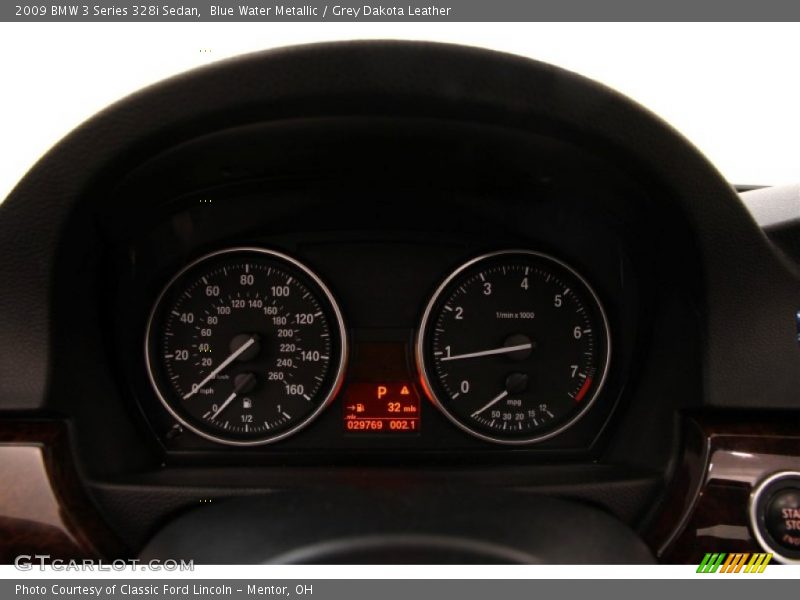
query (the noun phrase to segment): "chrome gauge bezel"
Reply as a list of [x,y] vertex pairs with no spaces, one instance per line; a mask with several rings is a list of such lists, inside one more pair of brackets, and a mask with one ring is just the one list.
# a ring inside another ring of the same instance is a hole
[[[555,437],[571,428],[588,413],[601,393],[607,380],[611,358],[611,331],[606,311],[595,290],[581,274],[565,262],[548,254],[528,249],[505,249],[491,252],[472,258],[455,269],[445,278],[435,291],[426,306],[415,336],[415,359],[425,392],[437,408],[455,425],[472,436],[491,443],[515,446],[536,444]],[[591,396],[578,412],[555,429],[531,437],[510,439],[490,435],[471,427],[451,412],[437,394],[436,387],[429,374],[426,364],[425,350],[427,330],[431,320],[432,313],[440,298],[454,280],[479,263],[500,257],[517,255],[532,256],[554,263],[558,267],[566,270],[584,286],[597,308],[601,318],[605,336],[605,359],[599,370],[601,374],[599,381]]]
[[[145,366],[151,386],[157,398],[170,415],[183,427],[204,439],[223,445],[243,447],[260,446],[277,442],[292,436],[315,420],[331,403],[335,398],[342,386],[348,359],[349,346],[346,328],[340,307],[329,288],[317,274],[302,262],[282,252],[266,248],[253,246],[239,246],[218,250],[199,257],[180,269],[162,288],[155,301],[148,317],[144,341]],[[162,392],[155,376],[150,350],[155,318],[160,312],[162,303],[174,284],[185,274],[203,263],[221,256],[236,254],[252,254],[265,255],[273,259],[286,262],[289,266],[302,272],[319,289],[331,308],[335,322],[330,326],[338,329],[339,337],[339,361],[330,388],[317,408],[304,418],[290,428],[273,435],[244,440],[228,438],[203,430],[186,419],[175,410]]]

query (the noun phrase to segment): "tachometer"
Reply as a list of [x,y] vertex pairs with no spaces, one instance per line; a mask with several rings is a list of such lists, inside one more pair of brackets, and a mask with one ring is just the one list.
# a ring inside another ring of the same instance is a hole
[[595,292],[577,272],[559,260],[533,251],[509,250],[484,255],[468,262],[457,269],[441,284],[428,305],[419,328],[416,347],[417,361],[426,390],[437,405],[456,425],[477,437],[497,443],[518,444],[538,442],[560,433],[577,421],[593,403],[605,382],[610,356],[610,338],[607,317]]
[[234,445],[255,445],[281,440],[311,422],[331,400],[341,384],[347,352],[346,336],[340,309],[323,281],[302,263],[281,253],[257,248],[235,248],[208,254],[181,270],[165,287],[151,313],[146,336],[146,362],[152,387],[167,410],[185,427],[209,440]]

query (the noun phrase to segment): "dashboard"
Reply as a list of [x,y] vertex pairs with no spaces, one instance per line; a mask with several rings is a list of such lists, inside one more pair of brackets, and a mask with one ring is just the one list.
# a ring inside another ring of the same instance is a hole
[[[322,461],[349,454],[357,461],[364,451],[449,455],[463,451],[486,456],[591,455],[619,403],[636,347],[650,326],[640,304],[653,275],[638,272],[630,255],[638,249],[602,199],[620,193],[616,210],[642,196],[605,173],[602,191],[575,185],[576,175],[546,164],[549,144],[527,149],[539,170],[536,181],[517,164],[505,164],[498,173],[499,153],[475,177],[484,178],[481,194],[462,175],[485,157],[477,155],[479,135],[488,136],[499,150],[504,132],[441,133],[428,123],[424,135],[439,144],[423,157],[416,148],[394,148],[378,173],[359,149],[374,147],[374,130],[348,145],[360,169],[344,172],[334,163],[311,184],[294,178],[239,181],[197,190],[191,180],[133,227],[127,215],[106,219],[126,225],[113,256],[104,306],[109,307],[108,342],[129,395],[128,410],[140,413],[167,456],[287,457],[297,453],[323,453]],[[157,196],[164,179],[178,180],[182,164],[193,164],[197,155],[214,156],[219,138],[156,158],[114,192],[122,199]],[[260,160],[258,143],[274,135],[263,130],[231,132],[227,145],[249,147],[252,160]],[[335,125],[348,131],[394,129],[391,124],[347,122]],[[441,189],[418,187],[421,175]],[[298,133],[283,132],[298,144]],[[571,169],[591,168],[574,162]]]
[[[796,470],[796,386],[798,273],[792,258],[769,242],[726,181],[682,138],[642,108],[570,73],[514,57],[439,45],[386,43],[321,46],[243,58],[165,83],[124,101],[74,134],[36,169],[1,208],[0,228],[25,234],[1,238],[8,292],[0,300],[0,332],[11,351],[0,362],[0,409],[17,444],[38,440],[64,461],[82,518],[64,526],[98,554],[194,557],[201,561],[326,561],[523,562],[689,561],[718,539],[752,550],[768,539],[749,520],[747,495],[774,472]],[[739,481],[728,520],[746,534],[706,533],[721,518],[698,499],[715,497],[713,465],[729,465],[724,481]],[[558,524],[592,523],[602,543],[586,545]],[[409,523],[448,541],[439,543],[397,541]],[[314,554],[321,537],[353,541],[333,555]],[[523,552],[471,551],[467,537]],[[207,528],[215,543],[195,545],[192,533]]]

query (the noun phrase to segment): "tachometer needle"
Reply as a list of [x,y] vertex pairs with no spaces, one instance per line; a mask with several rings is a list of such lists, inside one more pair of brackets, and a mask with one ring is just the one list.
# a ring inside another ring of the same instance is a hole
[[214,421],[217,417],[237,396],[237,392],[233,392],[223,403],[217,410],[217,411],[213,413],[209,420]]
[[191,391],[184,395],[182,399],[186,400],[195,394],[201,389],[218,374],[256,342],[256,337],[250,337],[247,341],[223,361],[197,385],[192,386]]
[[480,409],[472,413],[471,416],[475,417],[479,415],[486,410],[502,400],[508,396],[509,394],[507,390],[505,390],[494,398]]
[[513,352],[530,349],[532,348],[532,343],[521,344],[516,345],[475,352],[456,355],[446,356],[440,359],[442,361],[448,361],[485,356],[510,353]]

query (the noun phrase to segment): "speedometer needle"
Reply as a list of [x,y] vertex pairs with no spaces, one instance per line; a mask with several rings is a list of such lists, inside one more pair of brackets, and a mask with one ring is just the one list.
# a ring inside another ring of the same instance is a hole
[[502,400],[508,396],[509,392],[505,390],[481,408],[471,414],[471,417],[475,417],[479,415],[486,410]]
[[197,385],[193,385],[191,391],[184,395],[182,399],[186,400],[195,394],[201,389],[218,374],[256,342],[256,337],[250,337],[247,341],[223,361]]
[[503,354],[524,350],[531,349],[532,347],[532,343],[526,343],[524,344],[515,345],[475,352],[456,355],[446,356],[440,359],[442,362],[447,361],[486,356],[492,355]]

